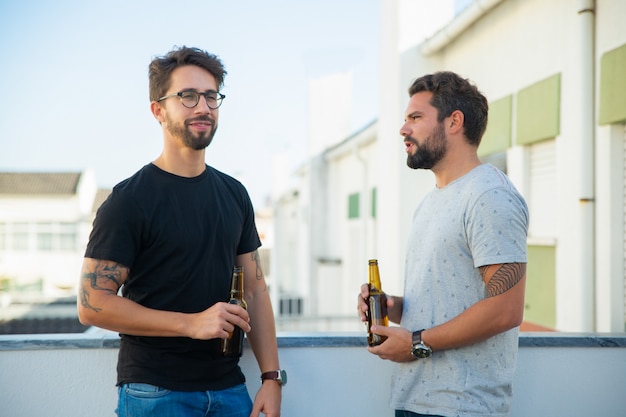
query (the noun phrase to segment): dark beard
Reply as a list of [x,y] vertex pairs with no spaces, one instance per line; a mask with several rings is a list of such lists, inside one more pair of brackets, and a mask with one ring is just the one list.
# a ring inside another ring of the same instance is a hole
[[[168,120],[167,121],[168,131],[174,136],[180,138],[185,146],[194,150],[202,150],[209,146],[217,130],[217,126],[214,119],[207,117],[199,117],[193,119],[187,120],[182,124],[175,124]],[[192,133],[187,127],[188,123],[197,121],[206,121],[210,122],[212,127],[210,131],[197,134]]]
[[413,169],[432,169],[436,164],[442,160],[446,153],[447,149],[447,144],[445,136],[445,131],[442,123],[440,123],[425,140],[423,145],[419,145],[417,141],[411,137],[404,138],[416,146],[416,150],[414,154],[407,154],[407,166]]

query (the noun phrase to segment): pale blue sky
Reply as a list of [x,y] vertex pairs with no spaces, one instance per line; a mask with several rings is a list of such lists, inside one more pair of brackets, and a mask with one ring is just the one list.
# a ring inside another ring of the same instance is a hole
[[207,151],[207,163],[241,179],[247,186],[257,206],[269,192],[271,154],[280,151],[288,151],[294,167],[305,159],[307,134],[307,80],[347,70],[353,71],[354,104],[351,125],[355,131],[378,116],[379,0],[258,1],[214,0],[199,1],[125,0],[90,1],[80,0],[41,1],[31,0],[0,0],[0,46],[3,56],[0,68],[0,170],[71,171],[94,168],[100,187],[110,187],[158,156],[162,145],[160,128],[149,112],[147,68],[152,57],[164,54],[176,45],[198,46],[220,56],[228,71],[224,92],[227,97],[221,109],[218,133]]

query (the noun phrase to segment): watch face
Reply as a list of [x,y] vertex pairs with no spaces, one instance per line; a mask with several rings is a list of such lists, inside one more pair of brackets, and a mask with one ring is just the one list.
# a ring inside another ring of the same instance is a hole
[[420,359],[427,358],[431,356],[431,349],[428,348],[422,344],[418,344],[418,345],[413,346],[412,353],[415,357]]
[[280,370],[280,377],[281,385],[286,385],[287,381],[287,374],[285,370]]

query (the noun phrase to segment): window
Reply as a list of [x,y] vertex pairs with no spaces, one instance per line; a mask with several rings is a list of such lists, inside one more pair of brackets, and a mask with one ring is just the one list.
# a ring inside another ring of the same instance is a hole
[[71,251],[76,250],[77,246],[76,241],[77,234],[75,225],[71,223],[64,223],[60,224],[56,223],[39,223],[37,226],[37,249],[41,251]]
[[37,236],[37,249],[41,251],[52,251],[53,249],[53,234],[48,232],[47,233],[43,232],[45,233],[38,233]]
[[77,249],[77,225],[70,223],[63,223],[58,226],[58,236],[57,249],[65,251],[72,251]]
[[552,196],[556,195],[556,149],[554,140],[546,140],[548,141],[539,142],[529,146],[529,194],[527,200],[531,221],[529,227],[529,236],[536,238],[556,238],[556,233],[557,214],[556,211],[557,207],[553,202]]
[[66,251],[71,251],[76,249],[76,234],[74,233],[62,233],[58,236],[59,244],[58,249]]
[[279,314],[282,316],[301,316],[303,312],[303,299],[300,297],[294,297],[290,298],[280,298]]
[[377,188],[372,188],[371,195],[371,217],[375,219],[376,218],[377,210]]
[[17,224],[13,225],[13,230],[11,242],[11,249],[19,251],[24,251],[29,249],[29,243],[28,224],[22,223]]
[[355,194],[350,194],[348,197],[348,218],[351,219],[359,218],[360,213],[359,212],[359,205],[360,201],[359,197],[360,197],[358,193],[353,193]]

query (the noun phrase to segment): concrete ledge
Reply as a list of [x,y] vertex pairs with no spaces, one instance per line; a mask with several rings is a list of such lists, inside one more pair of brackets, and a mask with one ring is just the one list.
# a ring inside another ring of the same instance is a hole
[[[117,402],[116,370],[119,342],[118,334],[91,329],[84,334],[0,335],[0,363],[2,387],[0,394],[0,415],[27,417],[45,415],[71,417],[110,417]],[[517,369],[513,385],[514,395],[510,417],[549,416],[587,417],[592,416],[622,416],[626,407],[626,397],[623,393],[626,382],[626,334],[573,334],[540,332],[535,334],[521,332]],[[371,354],[365,349],[366,339],[364,333],[281,333],[278,338],[280,365],[289,372],[289,382],[283,392],[282,415],[316,417],[341,416],[388,416],[394,414],[388,404],[394,365]],[[246,348],[239,364],[247,380],[250,394],[254,396],[260,385],[258,365],[250,349]],[[370,396],[364,400],[364,388]]]
[[[56,349],[97,349],[106,348],[115,349],[119,348],[119,337],[115,332],[97,331],[78,334],[7,335],[0,335],[0,351],[21,350]],[[626,347],[626,334],[590,333],[552,333],[539,332],[535,333],[521,333],[519,339],[519,347],[599,347],[603,348]],[[278,348],[366,347],[366,340],[364,335],[355,333],[282,333],[278,335]]]

